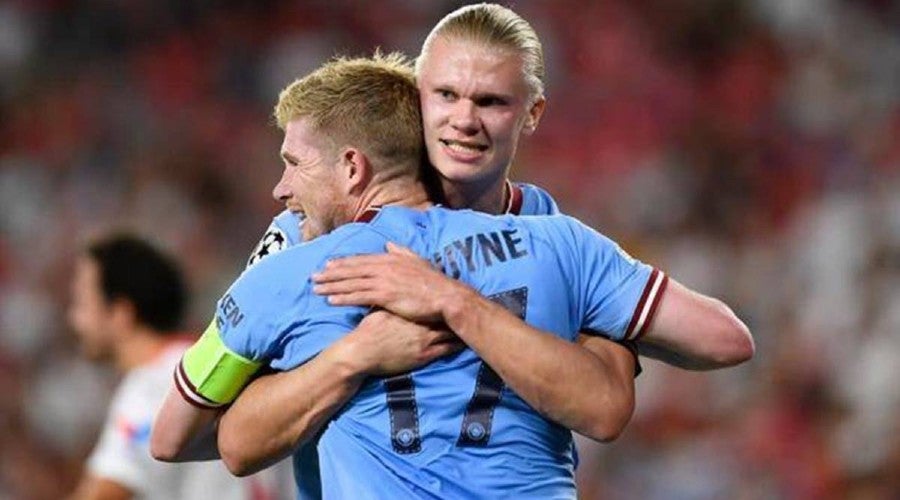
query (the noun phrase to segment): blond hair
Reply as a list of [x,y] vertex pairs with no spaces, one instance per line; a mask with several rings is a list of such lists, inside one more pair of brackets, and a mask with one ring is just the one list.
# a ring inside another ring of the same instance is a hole
[[418,74],[424,59],[433,41],[439,36],[477,42],[510,50],[522,57],[524,77],[531,90],[532,100],[543,96],[545,71],[542,45],[536,32],[526,20],[508,8],[495,4],[482,3],[462,7],[450,13],[440,20],[426,38],[419,56],[416,61],[416,73]]
[[418,167],[424,155],[422,124],[418,92],[410,64],[406,56],[398,52],[384,55],[377,51],[371,58],[335,58],[308,75],[293,82],[280,93],[274,112],[277,125],[283,130],[290,121],[301,118],[307,120],[316,131],[323,134],[336,147],[351,145],[360,148],[376,166],[383,169],[391,166]]

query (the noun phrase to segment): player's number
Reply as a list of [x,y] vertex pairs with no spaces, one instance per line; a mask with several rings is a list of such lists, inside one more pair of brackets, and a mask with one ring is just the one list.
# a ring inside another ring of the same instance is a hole
[[[483,447],[487,445],[491,434],[494,411],[502,396],[504,384],[497,373],[482,361],[476,380],[476,386],[465,412],[457,445],[463,447]],[[419,452],[421,448],[421,439],[420,435],[414,383],[410,372],[385,379],[387,402],[390,417],[392,446],[396,452],[406,454]],[[527,295],[527,286],[495,294],[488,298],[524,320],[526,315]]]

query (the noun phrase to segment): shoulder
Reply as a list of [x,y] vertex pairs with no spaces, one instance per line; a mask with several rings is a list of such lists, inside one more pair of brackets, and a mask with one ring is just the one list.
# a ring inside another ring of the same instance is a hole
[[374,247],[383,252],[386,239],[363,224],[350,224],[341,227],[329,234],[319,237],[312,241],[298,244],[266,258],[245,270],[230,288],[230,294],[248,295],[260,299],[283,295],[286,289],[302,291],[300,284],[307,282],[311,274],[322,267],[328,259],[354,253],[372,252]]
[[301,243],[302,238],[300,227],[304,217],[300,214],[294,213],[288,210],[284,210],[278,215],[273,220],[252,252],[247,264],[248,268],[257,262],[266,257],[277,253],[285,249]]
[[541,187],[529,183],[515,182],[511,184],[520,190],[522,194],[521,208],[519,213],[523,215],[549,215],[559,213],[558,205],[556,201],[549,192]]

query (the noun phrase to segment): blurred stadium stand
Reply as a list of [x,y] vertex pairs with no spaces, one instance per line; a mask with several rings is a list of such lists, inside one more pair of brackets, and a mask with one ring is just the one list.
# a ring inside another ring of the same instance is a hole
[[[638,385],[638,409],[623,437],[609,445],[582,444],[579,478],[584,499],[823,498],[900,498],[900,212],[900,3],[887,0],[650,0],[558,1],[518,0],[511,6],[534,24],[546,47],[549,105],[538,133],[523,145],[512,176],[545,186],[567,211],[623,243],[632,252],[693,287],[723,298],[747,321],[757,338],[757,357],[744,367],[708,374],[688,373],[647,361]],[[414,54],[432,25],[459,2],[241,1],[220,2],[65,0],[10,0],[0,4],[0,499],[58,499],[71,489],[100,422],[112,382],[79,360],[64,317],[73,252],[85,237],[113,225],[142,231],[178,254],[189,271],[195,295],[189,328],[199,330],[208,320],[217,297],[242,268],[254,244],[279,207],[268,196],[281,168],[277,153],[280,137],[269,115],[280,87],[335,54],[365,54],[377,45]]]

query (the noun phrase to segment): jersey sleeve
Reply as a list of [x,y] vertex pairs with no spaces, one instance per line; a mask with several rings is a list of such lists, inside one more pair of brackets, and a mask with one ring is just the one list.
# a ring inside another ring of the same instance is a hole
[[575,239],[577,251],[576,268],[580,278],[580,299],[583,316],[582,331],[596,332],[617,341],[638,339],[645,333],[652,320],[669,280],[663,272],[628,255],[618,244],[575,219],[568,218]]
[[302,237],[300,227],[303,221],[303,215],[293,213],[288,210],[285,210],[275,217],[252,252],[247,263],[248,268],[252,266],[264,258],[296,245],[302,242]]
[[257,371],[263,366],[282,356],[285,338],[292,330],[302,324],[311,289],[309,279],[313,269],[324,257],[315,252],[316,246],[303,246],[265,260],[246,270],[217,303],[213,320],[198,341],[187,350],[175,372],[176,387],[187,402],[203,408],[217,408],[232,402]]
[[186,352],[175,372],[176,386],[186,401],[202,408],[215,408],[231,403],[259,369],[264,366],[277,370],[288,370],[303,364],[356,326],[368,309],[360,307],[331,307],[326,298],[312,293],[311,274],[329,259],[345,255],[383,251],[386,241],[382,236],[363,231],[350,237],[328,236],[296,247],[265,260],[245,271],[218,302],[214,319],[199,340]]

